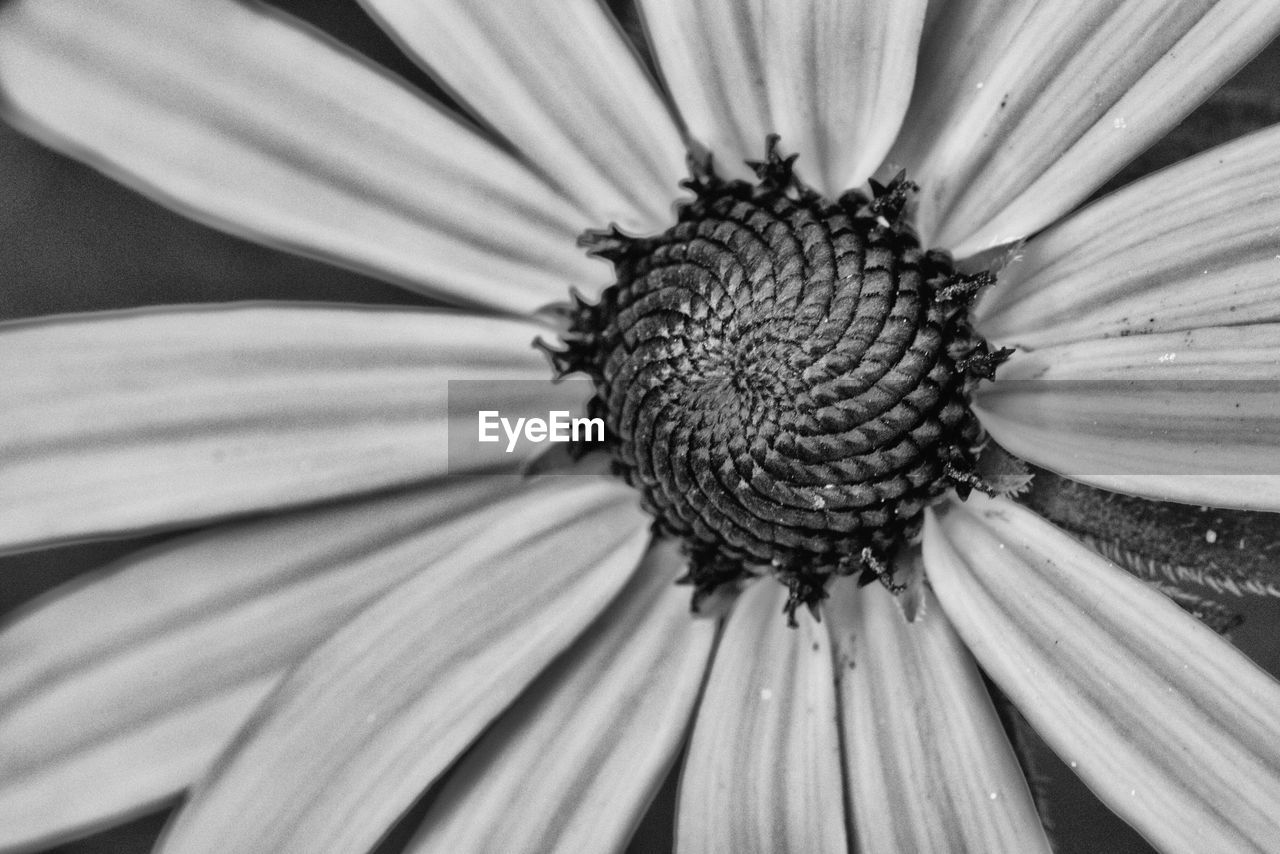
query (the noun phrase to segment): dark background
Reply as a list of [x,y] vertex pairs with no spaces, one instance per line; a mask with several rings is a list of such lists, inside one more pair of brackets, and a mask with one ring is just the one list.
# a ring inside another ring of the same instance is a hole
[[[423,304],[418,297],[354,273],[271,250],[211,230],[174,215],[82,166],[29,141],[0,124],[0,320],[54,313],[119,308],[164,303],[267,299]],[[1280,120],[1280,48],[1271,47],[1165,140],[1113,182],[1112,187],[1204,148]],[[1051,782],[1051,814],[1060,851],[1065,853],[1124,854],[1151,850],[1125,825],[1106,811],[1057,759],[1040,745],[1035,760]],[[0,559],[0,613],[63,581],[159,537],[61,548]],[[438,93],[359,12],[354,3],[330,2],[282,3],[415,82]],[[1280,673],[1280,602],[1256,599],[1236,602],[1249,618],[1233,635],[1239,646],[1273,673]],[[163,815],[145,818],[104,834],[54,849],[67,854],[146,851],[162,825]],[[669,848],[674,786],[671,780],[632,848],[640,852]]]

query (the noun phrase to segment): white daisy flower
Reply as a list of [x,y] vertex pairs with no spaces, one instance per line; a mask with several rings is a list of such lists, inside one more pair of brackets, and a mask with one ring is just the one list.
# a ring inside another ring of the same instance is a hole
[[[1209,151],[1081,208],[1106,179],[1160,137],[1280,31],[1280,5],[1254,2],[833,2],[638,1],[656,76],[597,1],[365,0],[369,13],[469,115],[465,119],[328,37],[274,10],[228,0],[21,0],[0,5],[0,94],[10,123],[164,204],[238,235],[359,270],[455,307],[448,309],[256,303],[55,316],[0,325],[0,548],[11,551],[201,525],[23,609],[0,635],[0,849],[29,851],[187,795],[158,846],[163,852],[368,852],[428,789],[433,798],[407,851],[621,851],[673,765],[682,763],[675,836],[681,851],[1048,851],[1027,784],[983,680],[984,672],[1107,805],[1163,851],[1268,851],[1280,845],[1280,684],[1160,593],[1008,497],[985,497],[977,447],[984,435],[1028,462],[1113,492],[1222,508],[1280,511],[1280,475],[1270,473],[1277,421],[1280,130],[1272,128]],[[480,447],[447,441],[476,421],[447,407],[450,380],[509,380],[502,408],[585,411],[580,385],[555,383],[536,337],[593,378],[618,477],[494,476]],[[701,594],[731,593],[725,616],[690,616],[685,571]],[[996,250],[1027,240],[970,311]],[[891,177],[901,168],[920,188],[909,209]],[[795,165],[776,155],[752,173],[773,133]],[[566,327],[542,311],[575,295]]]

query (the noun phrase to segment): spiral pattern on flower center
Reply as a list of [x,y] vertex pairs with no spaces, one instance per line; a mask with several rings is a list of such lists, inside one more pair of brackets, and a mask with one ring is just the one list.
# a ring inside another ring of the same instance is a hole
[[961,307],[988,278],[956,276],[945,254],[922,251],[909,230],[898,225],[904,189],[893,184],[875,201],[851,192],[831,203],[795,182],[788,162],[773,155],[758,167],[761,183],[694,181],[695,199],[681,208],[677,224],[660,236],[638,239],[614,233],[592,238],[593,251],[614,261],[617,281],[595,306],[580,305],[564,367],[588,370],[597,383],[596,412],[604,416],[617,470],[639,491],[662,532],[684,538],[694,559],[693,582],[708,589],[753,565],[767,564],[792,587],[795,601],[813,604],[831,575],[883,570],[895,550],[918,530],[922,510],[949,487],[970,480],[979,428],[966,403],[966,388],[990,356],[968,326]]

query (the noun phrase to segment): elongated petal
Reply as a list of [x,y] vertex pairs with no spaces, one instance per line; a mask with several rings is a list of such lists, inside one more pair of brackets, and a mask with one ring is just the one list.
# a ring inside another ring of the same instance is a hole
[[278,13],[230,0],[107,0],[89,4],[65,0],[22,0],[5,4],[0,17],[0,90],[8,117],[45,143],[84,160],[154,199],[216,227],[282,248],[330,260],[451,301],[523,313],[564,297],[566,285],[607,281],[608,265],[584,257],[574,244],[577,233],[597,223],[585,219],[530,170],[407,85],[335,43]]
[[840,852],[847,851],[831,651],[826,631],[806,614],[800,614],[799,628],[789,629],[781,610],[786,598],[785,587],[764,578],[741,595],[723,633],[698,715],[680,786],[676,844],[681,851],[746,853],[783,851]]
[[540,483],[503,502],[511,487],[505,477],[445,481],[430,489],[212,529],[134,555],[56,591],[0,633],[0,848],[51,842],[152,807],[194,782],[212,763],[283,672],[381,592],[506,517],[516,506],[536,506],[555,496],[553,482]]
[[1074,343],[1015,355],[1000,371],[997,381],[980,390],[974,407],[984,426],[1001,445],[1022,458],[1071,478],[1118,491],[1189,503],[1280,511],[1280,466],[1275,451],[1280,442],[1280,323],[1237,327],[1221,327]]
[[604,610],[638,564],[648,539],[647,522],[626,486],[612,480],[579,476],[554,500],[513,513],[485,536],[435,562],[432,567],[391,590],[323,644],[288,676],[169,828],[160,850],[172,852],[266,851],[305,854],[367,850],[503,709]]
[[[529,346],[538,329],[533,324],[434,312],[356,308],[243,304],[63,317],[0,326],[0,400],[0,434],[7,438],[0,451],[0,548],[28,547],[46,542],[138,530],[335,497],[465,470],[470,461],[461,451],[448,459],[448,381],[478,378],[525,380],[508,387],[528,405],[570,404],[574,389],[552,386],[544,358]],[[476,430],[474,412],[469,423],[456,413],[454,429]]]
[[479,118],[508,140],[599,228],[612,221],[633,232],[661,231],[671,225],[679,181],[686,176],[685,148],[674,118],[599,0],[513,0],[499,4],[449,0],[422,3],[411,0],[361,0],[410,54]]
[[829,613],[841,704],[847,780],[847,805],[859,850],[871,852],[968,851],[1049,852],[1050,848],[1022,773],[977,668],[926,586],[922,611],[909,623],[898,601],[879,585],[857,591],[852,583],[834,584]]
[[1280,130],[1277,126],[1220,146],[1140,181],[1087,208],[1033,239],[1000,273],[998,285],[981,307],[980,330],[992,341],[1031,349],[1084,339],[1280,321],[1280,151]]
[[741,161],[761,158],[766,134],[780,133],[782,149],[799,154],[798,173],[831,197],[863,182],[879,165],[897,133],[910,98],[926,2],[888,2],[884,0],[809,0],[781,3],[722,0],[641,0],[640,4],[657,61],[692,135],[712,151],[718,170],[727,175],[749,176]]
[[1095,0],[1071,4],[964,0],[947,4],[936,17],[922,47],[917,93],[891,160],[898,161],[921,186],[919,221],[927,243],[944,246],[961,256],[1027,236],[1073,208],[1126,163],[1173,127],[1280,31],[1280,6],[1244,0],[1185,0],[1156,4],[1141,0]]
[[407,852],[543,852],[622,851],[683,745],[715,636],[716,622],[689,614],[689,589],[673,584],[683,561],[673,543],[655,545],[629,585],[578,644],[549,669],[476,746],[452,775]]
[[1228,643],[1164,597],[1032,513],[1009,502],[973,496],[966,505],[926,519],[924,555],[930,579],[947,614],[978,661],[1050,745],[1112,809],[1163,851],[1272,851],[1280,834],[1280,687],[1278,683]]

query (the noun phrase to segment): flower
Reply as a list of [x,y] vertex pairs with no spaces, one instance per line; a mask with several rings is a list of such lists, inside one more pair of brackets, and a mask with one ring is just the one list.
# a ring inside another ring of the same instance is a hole
[[413,849],[617,849],[685,745],[677,834],[686,849],[793,850],[934,848],[956,840],[978,850],[1045,850],[1039,821],[977,663],[1108,805],[1163,849],[1266,850],[1278,836],[1277,682],[1160,595],[1007,498],[948,501],[927,511],[910,609],[879,588],[833,583],[823,622],[784,626],[779,585],[750,584],[723,623],[689,617],[672,543],[654,541],[629,489],[613,479],[458,477],[473,458],[445,458],[447,380],[523,377],[540,406],[580,407],[527,344],[549,328],[533,313],[574,287],[598,295],[611,271],[575,246],[580,232],[613,221],[634,234],[668,227],[689,140],[706,145],[729,176],[775,130],[800,154],[800,176],[828,195],[866,180],[883,161],[905,164],[922,188],[915,220],[925,240],[963,258],[1033,235],[975,316],[982,334],[1020,349],[973,404],[984,429],[1019,457],[1109,489],[1214,506],[1280,510],[1280,478],[1267,473],[1275,405],[1214,383],[1146,384],[1116,396],[1114,380],[1274,379],[1274,220],[1280,197],[1275,128],[1219,148],[1072,213],[1095,189],[1280,30],[1280,11],[1263,4],[1100,3],[1073,10],[1044,4],[813,2],[760,12],[741,4],[640,2],[672,110],[595,2],[368,4],[374,15],[485,127],[482,133],[303,25],[235,2],[46,2],[0,8],[0,85],[13,123],[165,202],[235,232],[372,273],[471,311],[264,305],[182,307],[12,323],[0,335],[4,373],[3,544],[11,550],[147,530],[216,523],[138,554],[21,616],[4,631],[2,822],[10,847],[54,839],[192,790],[162,843],[167,851],[364,851],[450,767]]

